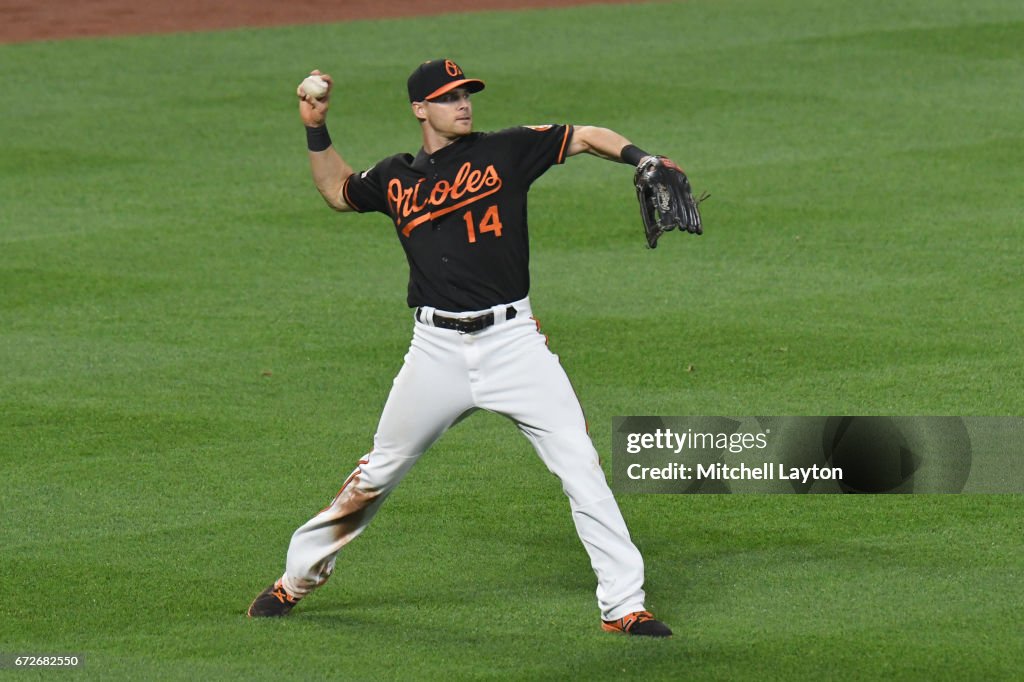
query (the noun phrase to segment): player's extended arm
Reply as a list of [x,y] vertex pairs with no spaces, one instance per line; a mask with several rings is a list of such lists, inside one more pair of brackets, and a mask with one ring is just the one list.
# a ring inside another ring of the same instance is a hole
[[297,90],[300,117],[307,129],[307,140],[313,181],[327,204],[337,211],[349,211],[353,210],[345,201],[342,195],[342,189],[345,182],[354,172],[332,145],[326,129],[326,118],[329,107],[330,94],[333,84],[330,76],[315,70],[310,75],[320,75],[328,84],[328,91],[324,97],[317,99],[305,94],[300,86]]
[[591,126],[575,126],[573,130],[573,136],[565,156],[573,156],[585,152],[603,158],[616,161],[622,161],[620,151],[631,144],[628,139],[616,132],[606,128]]
[[666,157],[650,155],[633,145],[628,139],[609,129],[592,126],[576,126],[573,130],[573,138],[566,153],[569,156],[585,152],[610,160],[619,161],[635,167],[634,184],[637,192],[648,248],[656,248],[659,239],[663,233],[676,229],[699,235],[703,232],[702,223],[698,207],[707,195],[694,198],[688,178],[679,166]]

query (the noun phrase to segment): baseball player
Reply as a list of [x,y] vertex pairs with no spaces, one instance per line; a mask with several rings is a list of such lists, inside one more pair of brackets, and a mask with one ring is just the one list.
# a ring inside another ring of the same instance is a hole
[[527,196],[530,185],[551,167],[583,152],[637,166],[650,157],[612,130],[589,126],[553,125],[518,127],[490,133],[473,132],[473,95],[485,89],[482,81],[468,77],[454,61],[439,58],[417,67],[407,82],[411,111],[421,126],[423,146],[416,155],[398,154],[356,173],[332,145],[326,125],[330,93],[316,100],[299,88],[299,113],[305,125],[313,181],[329,207],[341,212],[379,212],[390,217],[409,263],[408,305],[414,310],[413,338],[382,412],[371,451],[363,457],[330,504],[293,533],[283,575],[257,596],[247,611],[250,617],[283,616],[333,573],[338,552],[364,530],[388,496],[424,452],[454,424],[480,408],[510,417],[560,483],[570,503],[573,520],[597,578],[597,596],[603,630],[664,638],[673,632],[644,608],[644,566],[609,487],[587,431],[583,411],[564,370],[539,331],[529,299]]

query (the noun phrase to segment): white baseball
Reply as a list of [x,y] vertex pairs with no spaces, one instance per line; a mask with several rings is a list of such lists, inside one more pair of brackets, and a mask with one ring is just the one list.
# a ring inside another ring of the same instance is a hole
[[327,82],[321,77],[317,75],[312,75],[305,78],[300,85],[302,92],[308,96],[317,99],[321,99],[327,94],[328,88]]

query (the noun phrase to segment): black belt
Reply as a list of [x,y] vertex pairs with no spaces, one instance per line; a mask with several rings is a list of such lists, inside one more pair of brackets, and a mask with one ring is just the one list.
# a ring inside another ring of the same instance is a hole
[[[435,312],[432,319],[434,327],[458,331],[462,333],[475,333],[491,326],[495,323],[494,311],[478,316],[466,318],[456,318],[442,315]],[[510,320],[516,317],[517,311],[514,306],[507,306],[505,320]],[[416,319],[425,323],[422,307],[416,309]]]

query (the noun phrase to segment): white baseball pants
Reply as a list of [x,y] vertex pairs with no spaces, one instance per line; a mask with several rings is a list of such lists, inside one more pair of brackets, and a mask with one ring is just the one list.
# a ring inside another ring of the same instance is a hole
[[[381,414],[372,452],[363,457],[331,504],[295,531],[289,547],[283,585],[294,597],[302,597],[326,581],[333,571],[338,552],[365,529],[386,498],[425,451],[452,425],[478,408],[509,416],[531,443],[543,462],[560,480],[569,501],[574,524],[597,576],[597,597],[603,620],[613,620],[644,608],[644,570],[642,557],[632,541],[587,432],[581,405],[557,357],[549,349],[532,316],[528,298],[512,304],[518,311],[514,319],[506,320],[506,305],[494,306],[495,324],[474,334],[433,327],[433,309],[427,308],[415,324],[413,340]],[[489,311],[456,314],[437,311],[449,317],[473,317]]]

